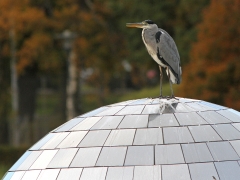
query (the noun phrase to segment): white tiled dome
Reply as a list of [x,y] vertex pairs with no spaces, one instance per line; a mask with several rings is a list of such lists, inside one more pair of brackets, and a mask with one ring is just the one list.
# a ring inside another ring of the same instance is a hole
[[52,131],[29,149],[9,170],[5,175],[4,180],[13,179],[32,180],[36,179],[49,180],[61,180],[66,179],[73,180],[77,179],[84,180],[179,180],[196,180],[200,179],[209,180],[219,179],[230,180],[240,180],[240,112],[222,106],[199,100],[180,98],[178,100],[154,99],[147,98],[127,101],[102,107],[82,115],[71,120]]

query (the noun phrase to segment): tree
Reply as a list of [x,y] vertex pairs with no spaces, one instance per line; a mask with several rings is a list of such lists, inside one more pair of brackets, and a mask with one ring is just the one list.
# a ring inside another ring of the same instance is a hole
[[233,108],[240,109],[240,98],[239,94],[240,90],[240,75],[239,71],[240,67],[240,48],[239,50],[240,34],[239,22],[240,13],[239,9],[240,5],[240,0],[221,0],[223,1],[212,0],[209,6],[203,11],[203,20],[198,27],[198,40],[193,46],[191,52],[191,62],[183,70],[183,82],[180,89],[183,96],[207,100],[216,103],[225,105]]
[[[0,67],[10,78],[10,72],[4,69],[10,69],[10,63],[12,68],[11,79],[15,79],[12,84],[19,88],[14,91],[19,96],[5,96],[9,98],[2,98],[7,101],[1,104],[9,104],[9,99],[19,97],[15,104],[17,105],[13,114],[17,118],[15,119],[17,128],[10,133],[21,131],[23,121],[32,123],[35,104],[37,76],[40,62],[43,58],[46,50],[49,46],[51,40],[48,34],[44,33],[47,21],[43,12],[35,7],[30,6],[30,2],[28,0],[20,1],[7,1],[5,0],[0,2],[0,31],[1,29],[0,41],[1,45],[0,54],[2,62],[7,62],[5,67]],[[5,94],[9,94],[6,89],[11,89],[10,84],[10,79],[9,77],[7,82],[6,78],[1,81],[0,83],[4,85],[5,92],[0,92],[0,96]],[[18,133],[14,138],[16,144],[20,143],[20,133]],[[8,118],[6,112],[4,119],[6,122]],[[28,137],[32,138],[34,136],[30,135]],[[22,129],[22,133],[26,131]],[[31,131],[33,129],[27,128]]]
[[180,1],[179,5],[176,9],[176,15],[177,13],[175,20],[173,27],[174,27],[175,40],[181,57],[181,62],[182,66],[183,66],[189,62],[189,55],[191,48],[192,43],[196,42],[197,36],[197,28],[196,24],[200,23],[202,18],[201,13],[204,7],[209,4],[210,0],[203,0],[199,1],[191,0],[183,0],[181,1]]

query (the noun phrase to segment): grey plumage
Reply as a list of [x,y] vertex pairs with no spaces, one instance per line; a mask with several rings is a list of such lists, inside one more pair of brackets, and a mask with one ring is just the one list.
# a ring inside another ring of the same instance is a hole
[[[180,58],[177,47],[172,37],[164,30],[160,28],[150,20],[146,20],[140,23],[127,23],[127,27],[133,27],[142,28],[142,38],[148,52],[154,60],[158,63],[160,70],[160,86],[162,83],[162,79],[161,68],[165,68],[168,76],[169,77],[170,87],[171,83],[176,84],[180,84],[181,82],[181,74],[182,74],[180,62]],[[162,89],[160,89],[160,96],[162,96]],[[174,97],[173,92],[171,86],[172,95]]]

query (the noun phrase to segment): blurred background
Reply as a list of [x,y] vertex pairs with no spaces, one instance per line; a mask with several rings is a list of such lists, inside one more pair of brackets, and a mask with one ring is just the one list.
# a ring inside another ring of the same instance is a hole
[[[76,116],[104,105],[130,99],[148,97],[155,97],[159,95],[159,72],[157,64],[149,57],[141,38],[141,29],[127,29],[125,25],[129,22],[140,22],[146,19],[151,19],[160,27],[166,30],[174,38],[180,54],[183,73],[181,86],[174,85],[175,95],[183,97],[201,99],[240,110],[240,0],[148,0],[142,1],[130,0],[0,0],[0,158],[0,172],[5,172],[28,147],[37,141],[47,133],[58,126]],[[164,96],[170,94],[168,81],[165,74]]]

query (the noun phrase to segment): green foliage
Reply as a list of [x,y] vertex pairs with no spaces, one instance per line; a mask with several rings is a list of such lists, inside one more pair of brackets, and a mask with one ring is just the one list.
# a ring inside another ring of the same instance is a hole
[[184,65],[188,63],[190,58],[189,55],[189,51],[190,53],[192,43],[196,41],[197,37],[197,30],[196,25],[201,22],[202,16],[202,9],[208,5],[210,0],[203,0],[199,1],[191,0],[181,0],[178,7],[176,10],[176,14],[177,14],[174,27],[175,35],[175,39],[181,58],[181,63]]
[[15,148],[17,147],[5,146],[0,146],[0,156],[1,156],[0,160],[0,164],[3,165],[10,166],[8,165],[13,165],[23,154],[28,148],[29,147],[19,147]]
[[0,164],[0,178],[2,178],[3,177],[10,167],[11,166],[5,165]]
[[17,147],[19,148],[8,146],[0,146],[0,178],[4,176],[4,175],[8,170],[24,153],[28,147]]
[[[140,90],[137,91],[133,91],[119,97],[117,102],[120,101],[125,101],[133,99],[148,98],[154,98],[159,96],[160,92],[160,87],[159,85],[153,88],[144,88]],[[167,83],[163,85],[163,96],[169,96],[170,94],[170,87],[168,83]],[[177,96],[177,86],[173,86],[173,89]]]

